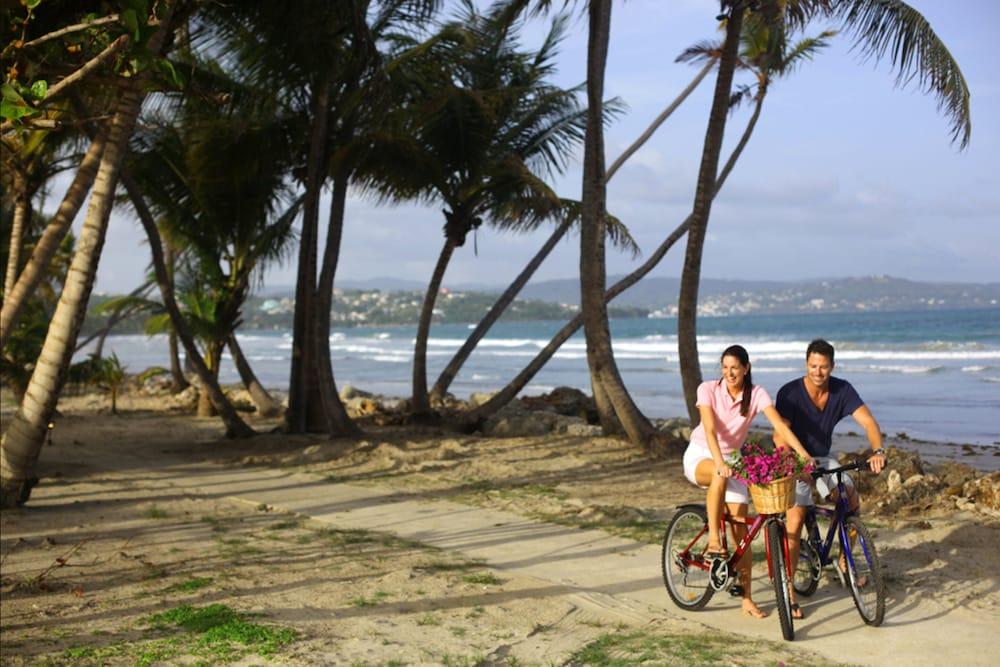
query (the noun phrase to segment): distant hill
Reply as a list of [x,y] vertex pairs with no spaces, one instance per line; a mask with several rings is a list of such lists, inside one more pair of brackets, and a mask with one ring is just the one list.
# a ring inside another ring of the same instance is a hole
[[[736,280],[703,278],[699,291],[699,312],[719,315],[754,312],[771,313],[817,311],[831,312],[1000,307],[1000,283],[950,283],[920,282],[886,276],[795,281]],[[679,278],[656,277],[644,279],[613,301],[614,306],[645,309],[656,315],[670,315],[676,312]],[[579,281],[575,278],[530,282],[519,295],[520,299],[572,305],[579,305]],[[427,284],[411,280],[384,277],[364,280],[337,280],[337,289],[391,292],[423,292]],[[449,283],[443,285],[452,292],[501,293],[507,286],[478,283]],[[260,292],[260,296],[291,296],[295,290],[290,286],[272,286]],[[609,276],[609,286],[623,276]]]
[[[846,311],[1000,307],[1000,283],[940,283],[920,282],[885,276],[785,282],[703,279],[699,291],[699,309],[704,312],[719,314],[750,312]],[[615,300],[615,305],[640,307],[665,311],[667,315],[676,308],[679,283],[678,278],[649,278],[638,283]],[[579,302],[579,286],[576,280],[552,280],[527,285],[521,296],[528,299],[549,300],[574,304]],[[608,279],[609,285],[621,278],[616,276]]]

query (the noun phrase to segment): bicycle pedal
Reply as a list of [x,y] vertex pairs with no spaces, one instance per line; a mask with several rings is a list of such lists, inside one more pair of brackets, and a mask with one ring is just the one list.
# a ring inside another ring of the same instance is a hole
[[729,588],[729,594],[733,597],[742,597],[744,592],[743,587],[739,584],[735,584]]

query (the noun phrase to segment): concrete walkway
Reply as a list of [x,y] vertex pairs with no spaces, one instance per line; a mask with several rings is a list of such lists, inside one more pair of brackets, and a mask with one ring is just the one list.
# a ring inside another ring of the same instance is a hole
[[[762,621],[739,614],[739,602],[728,595],[717,595],[704,611],[686,613],[676,607],[667,596],[660,575],[660,548],[614,537],[595,530],[580,530],[526,519],[517,515],[444,501],[427,501],[399,491],[332,483],[311,475],[256,468],[225,468],[184,465],[178,484],[199,495],[235,499],[296,512],[340,528],[380,531],[480,559],[496,570],[527,575],[551,583],[553,595],[572,592],[598,606],[640,618],[684,617],[712,627],[772,641],[782,641],[771,585],[764,576],[754,580],[755,600],[770,615]],[[890,595],[885,623],[879,629],[864,626],[848,593],[835,583],[823,582],[813,598],[801,600],[806,619],[795,622],[796,644],[838,662],[880,665],[939,665],[950,661],[956,647],[964,647],[961,664],[996,664],[997,625],[994,619],[979,617],[962,608],[931,607],[927,601],[919,605]],[[968,647],[981,644],[983,651],[968,651]]]

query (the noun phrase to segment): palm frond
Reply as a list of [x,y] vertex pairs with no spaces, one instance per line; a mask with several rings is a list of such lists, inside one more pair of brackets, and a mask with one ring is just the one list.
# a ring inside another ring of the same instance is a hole
[[833,0],[832,13],[855,38],[854,48],[858,50],[863,60],[888,58],[897,73],[896,84],[902,87],[913,81],[925,92],[931,92],[937,97],[939,110],[949,119],[952,140],[964,149],[968,145],[971,134],[970,93],[964,76],[950,52],[920,12],[900,0]]

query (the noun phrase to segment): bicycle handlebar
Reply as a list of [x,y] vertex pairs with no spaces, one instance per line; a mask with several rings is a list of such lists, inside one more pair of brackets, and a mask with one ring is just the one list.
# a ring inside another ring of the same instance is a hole
[[819,468],[811,472],[810,475],[815,479],[828,474],[833,474],[841,472],[867,470],[868,468],[868,459],[859,459],[854,462],[835,468],[825,469]]

